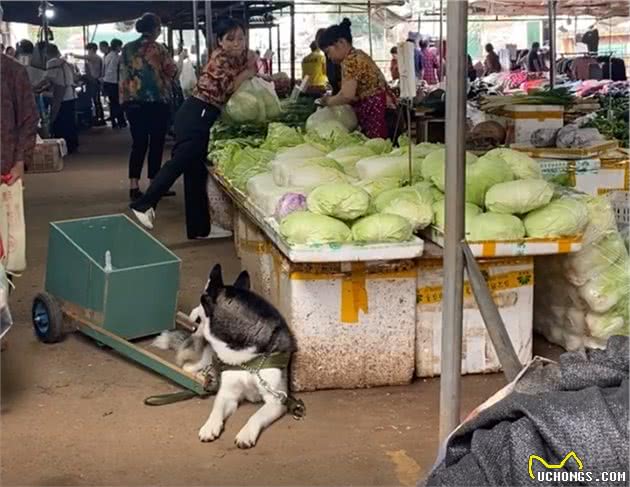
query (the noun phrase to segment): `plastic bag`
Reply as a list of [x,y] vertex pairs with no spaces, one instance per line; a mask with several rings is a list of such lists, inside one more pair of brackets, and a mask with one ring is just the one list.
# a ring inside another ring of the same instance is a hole
[[225,113],[233,122],[242,123],[262,123],[277,118],[281,113],[281,107],[280,102],[275,91],[273,83],[266,82],[260,78],[254,78],[244,82],[232,96],[226,105]]
[[190,96],[196,85],[197,79],[192,61],[188,59],[183,62],[182,67],[182,71],[179,78],[181,87],[185,95],[186,96]]
[[0,239],[3,243],[3,249],[4,255],[0,263],[5,267],[6,271],[10,272],[19,273],[26,269],[26,239],[25,224],[23,202],[23,192],[22,179],[10,186],[5,184],[0,184]]

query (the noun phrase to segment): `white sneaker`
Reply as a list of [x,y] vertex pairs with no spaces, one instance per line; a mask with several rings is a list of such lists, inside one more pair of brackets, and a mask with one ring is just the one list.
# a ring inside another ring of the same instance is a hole
[[152,230],[154,226],[153,223],[155,219],[155,209],[151,208],[145,212],[137,211],[139,210],[132,209],[133,214],[141,225],[147,229]]
[[232,231],[226,229],[217,225],[213,224],[211,226],[211,232],[206,236],[201,237],[197,237],[197,239],[205,240],[206,239],[220,239],[229,238],[233,235]]

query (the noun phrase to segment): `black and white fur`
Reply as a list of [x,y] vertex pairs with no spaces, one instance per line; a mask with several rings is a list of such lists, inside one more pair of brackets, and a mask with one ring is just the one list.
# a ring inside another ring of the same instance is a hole
[[215,355],[211,346],[204,337],[202,328],[200,325],[205,314],[203,307],[199,305],[190,312],[189,320],[197,324],[197,331],[193,334],[182,330],[164,331],[152,342],[152,346],[164,350],[172,350],[176,352],[175,359],[175,363],[184,370],[194,375],[203,374],[204,370],[213,363]]
[[[295,342],[284,319],[274,306],[250,290],[249,274],[243,271],[232,286],[223,284],[221,266],[217,264],[212,270],[204,293],[201,297],[201,308],[204,312],[198,312],[199,323],[198,330],[207,341],[218,358],[224,363],[231,365],[241,365],[261,355],[276,353],[293,353],[296,349]],[[220,436],[227,418],[235,412],[241,401],[263,402],[262,407],[248,421],[236,436],[235,443],[240,448],[253,448],[262,431],[286,413],[286,406],[262,386],[257,376],[247,371],[228,370],[221,373],[220,387],[208,419],[198,432],[201,441],[213,441]],[[267,368],[260,370],[260,375],[275,392],[288,393],[287,369]]]

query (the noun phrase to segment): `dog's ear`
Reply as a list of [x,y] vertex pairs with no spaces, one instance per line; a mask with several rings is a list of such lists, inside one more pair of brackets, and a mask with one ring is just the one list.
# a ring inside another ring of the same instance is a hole
[[250,290],[250,277],[247,271],[242,271],[237,278],[234,284],[234,287],[246,290]]
[[203,294],[200,299],[201,305],[207,318],[210,318],[212,315],[212,311],[213,305],[212,298],[207,294]]
[[208,282],[205,291],[206,294],[213,296],[217,294],[218,290],[224,287],[222,275],[222,270],[220,264],[216,264],[212,269],[210,273]]

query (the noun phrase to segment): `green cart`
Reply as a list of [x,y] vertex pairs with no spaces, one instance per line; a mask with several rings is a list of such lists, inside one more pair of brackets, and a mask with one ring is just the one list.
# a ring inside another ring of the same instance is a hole
[[50,222],[50,228],[45,286],[45,291],[35,297],[32,308],[32,319],[36,335],[44,343],[59,342],[67,331],[78,331],[164,376],[197,395],[206,395],[210,392],[207,380],[194,376],[160,356],[133,342],[172,329],[177,325],[190,328],[183,315],[177,312],[177,302],[181,261],[177,256],[123,214]]

